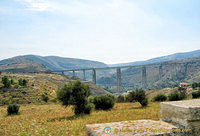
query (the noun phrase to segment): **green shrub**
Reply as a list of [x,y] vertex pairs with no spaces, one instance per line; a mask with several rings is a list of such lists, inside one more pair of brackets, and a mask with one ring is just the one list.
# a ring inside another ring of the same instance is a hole
[[107,110],[112,109],[115,103],[115,100],[112,98],[108,96],[104,95],[105,96],[98,96],[94,97],[93,104],[94,102],[95,108],[95,109],[102,110]]
[[18,113],[20,106],[19,106],[15,104],[9,104],[7,108],[7,114],[10,115],[14,114],[18,114]]
[[166,101],[167,100],[167,96],[166,96],[163,94],[159,94],[153,98],[153,101]]
[[27,86],[28,80],[24,79],[23,78],[22,84],[23,86]]
[[193,98],[199,98],[200,96],[200,91],[196,91],[198,92],[193,92],[192,95]]
[[21,86],[23,86],[23,81],[20,77],[20,79],[18,79],[18,84]]
[[144,107],[148,105],[148,99],[146,98],[139,103]]
[[19,87],[18,83],[17,85],[16,83],[14,86],[15,89],[18,89]]
[[10,81],[11,84],[14,84],[14,80],[12,78]]
[[176,101],[181,100],[181,98],[180,93],[176,92],[172,93],[168,96],[169,101]]
[[2,77],[2,83],[3,83],[5,88],[9,88],[11,85],[11,83],[8,77],[7,76],[3,76],[5,77]]
[[128,100],[131,102],[138,102],[143,106],[147,106],[148,104],[148,99],[146,97],[145,91],[143,90],[137,90],[135,91],[129,92],[128,96]]
[[28,80],[20,78],[18,81],[18,84],[21,86],[27,86]]
[[43,95],[42,93],[42,99],[44,102],[48,102],[49,98],[47,94],[48,93],[44,93]]
[[82,83],[78,80],[74,82],[75,83],[69,82],[70,83],[63,85],[65,86],[59,89],[58,89],[57,93],[57,97],[59,101],[61,101],[63,105],[68,106],[68,105],[72,105],[74,106],[73,110],[74,109],[76,115],[79,114],[90,114],[92,107],[90,103],[89,102],[88,98],[91,94],[91,92],[89,86]]

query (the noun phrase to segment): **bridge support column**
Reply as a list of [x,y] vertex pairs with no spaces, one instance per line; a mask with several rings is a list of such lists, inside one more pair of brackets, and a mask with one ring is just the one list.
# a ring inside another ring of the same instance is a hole
[[96,83],[96,70],[94,68],[92,71],[92,80],[95,85]]
[[163,71],[162,66],[163,65],[159,66],[159,79],[161,79],[163,75]]
[[75,79],[75,70],[71,71],[73,72],[73,77],[71,78]]
[[142,85],[143,89],[146,89],[147,85],[147,81],[146,72],[146,67],[143,67],[142,70]]
[[185,73],[184,76],[186,77],[188,73],[188,64],[187,62],[184,66],[185,70],[184,68],[185,71],[183,72]]
[[85,71],[84,69],[83,71],[83,80],[85,81],[86,80]]
[[117,91],[120,92],[121,90],[121,69],[119,68],[117,68]]
[[62,71],[62,75],[64,75],[64,71]]

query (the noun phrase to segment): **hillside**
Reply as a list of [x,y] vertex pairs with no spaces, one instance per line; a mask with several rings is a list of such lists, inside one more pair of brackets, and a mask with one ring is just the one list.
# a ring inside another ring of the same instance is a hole
[[[34,73],[29,74],[25,73],[21,74],[20,73],[16,74],[12,74],[2,73],[0,76],[0,80],[4,75],[8,76],[11,80],[11,78],[14,79],[14,83],[11,88],[8,89],[4,88],[2,83],[0,83],[0,105],[9,103],[9,101],[13,101],[17,103],[42,103],[41,95],[46,92],[52,101],[56,96],[56,92],[59,86],[60,87],[61,87],[66,83],[71,80],[72,77],[70,76],[66,76],[55,74],[46,74],[38,73],[40,74]],[[89,85],[91,89],[92,93],[92,95],[98,95],[105,94],[109,93],[98,86],[97,86],[89,82],[84,82],[84,83]],[[28,81],[28,83],[27,87],[24,87],[17,85],[18,81],[20,78],[29,80]]]
[[111,66],[123,66],[138,65],[142,65],[154,63],[157,63],[169,61],[173,61],[185,59],[187,58],[200,57],[200,50],[196,50],[194,51],[181,53],[177,53],[165,56],[153,58],[145,61],[139,61],[127,63],[114,64],[108,65]]
[[[162,72],[163,70],[161,77],[159,77],[159,69],[158,64],[157,62],[154,66],[148,67],[147,68],[147,89],[159,89],[169,87],[174,87],[172,86],[177,85],[181,82],[186,82],[190,83],[195,82],[199,82],[200,80],[200,57],[195,57],[197,58],[189,58],[181,60],[159,63],[159,65],[162,65]],[[130,89],[142,88],[142,72],[141,68],[130,68],[122,71],[122,86],[127,86],[122,88],[125,89],[128,87],[132,88]],[[116,75],[114,74],[109,77],[100,78],[97,82],[98,84],[106,86],[116,86]],[[117,88],[110,87],[111,90],[115,90]]]
[[101,67],[106,67],[107,65],[103,63],[100,62],[87,60],[70,58],[66,58],[54,56],[47,56],[45,57],[33,55],[26,55],[24,56],[19,56],[7,59],[0,61],[0,71],[15,72],[34,72],[51,70],[55,70],[72,69],[84,68]]

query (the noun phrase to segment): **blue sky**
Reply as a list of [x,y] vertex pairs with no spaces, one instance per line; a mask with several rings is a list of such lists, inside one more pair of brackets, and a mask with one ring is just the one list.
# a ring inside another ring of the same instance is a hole
[[47,56],[52,55],[101,61],[110,64],[136,61],[149,59],[155,57],[167,55],[178,52],[185,52],[200,49],[200,0],[0,0],[0,59],[3,59],[19,55],[32,54]]

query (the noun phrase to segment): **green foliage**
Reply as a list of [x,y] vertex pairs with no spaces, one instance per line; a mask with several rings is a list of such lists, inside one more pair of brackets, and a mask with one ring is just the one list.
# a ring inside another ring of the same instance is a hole
[[0,76],[2,74],[1,70],[0,72]]
[[57,98],[51,98],[50,101],[56,103],[57,102]]
[[180,93],[176,92],[172,93],[168,96],[169,101],[176,101],[181,100],[181,96]]
[[199,98],[200,96],[200,91],[196,91],[198,92],[193,92],[192,95],[193,98]]
[[173,87],[174,88],[179,86],[177,85],[176,83]]
[[42,93],[42,99],[44,102],[48,102],[49,98],[47,94],[48,93],[44,93],[43,95]]
[[19,78],[21,79],[18,80],[18,84],[21,86],[27,86],[28,80],[24,79]]
[[14,84],[14,80],[12,78],[10,81],[11,84]]
[[195,82],[193,83],[192,84],[192,88],[195,89],[198,87],[200,87],[200,81],[199,83]]
[[64,85],[64,87],[60,88],[57,92],[57,99],[61,101],[63,105],[67,106],[70,105],[74,105],[75,114],[90,114],[90,113],[92,109],[92,105],[89,103],[88,98],[91,94],[91,92],[89,86],[81,83],[82,82],[78,80],[74,82],[75,83],[69,82],[69,83]]
[[23,86],[27,86],[28,80],[24,79],[23,78],[22,84]]
[[5,77],[2,77],[2,83],[3,83],[5,88],[9,88],[11,85],[11,83],[7,76],[3,76]]
[[22,86],[23,86],[23,80],[21,78],[18,80],[18,84]]
[[167,100],[167,96],[166,96],[163,94],[159,94],[153,98],[153,101],[166,101]]
[[115,100],[113,98],[106,95],[102,95],[104,96],[98,96],[94,97],[93,104],[94,102],[95,108],[95,109],[102,110],[107,110],[112,109],[115,103]]
[[128,100],[131,102],[136,102],[134,101],[138,102],[143,106],[147,106],[148,104],[148,99],[146,97],[145,91],[143,90],[137,90],[135,91],[129,92],[128,96]]
[[19,106],[15,104],[9,104],[7,108],[7,114],[10,115],[14,114],[18,114],[18,113],[20,106]]
[[146,98],[139,103],[144,107],[148,105],[148,99]]

